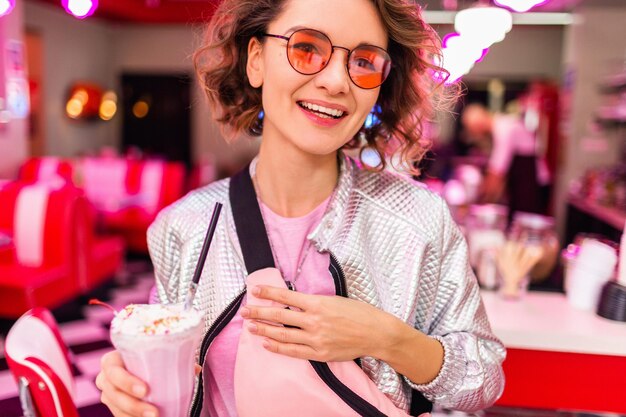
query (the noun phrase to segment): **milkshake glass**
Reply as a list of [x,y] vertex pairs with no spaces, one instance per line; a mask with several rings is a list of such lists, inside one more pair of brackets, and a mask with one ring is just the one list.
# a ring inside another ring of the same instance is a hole
[[155,405],[159,409],[160,417],[180,417],[187,416],[194,390],[195,377],[194,366],[195,355],[202,336],[202,315],[194,309],[184,310],[182,303],[169,305],[159,304],[132,304],[117,313],[111,324],[111,341],[120,354],[128,371],[149,384],[149,392],[145,400]]

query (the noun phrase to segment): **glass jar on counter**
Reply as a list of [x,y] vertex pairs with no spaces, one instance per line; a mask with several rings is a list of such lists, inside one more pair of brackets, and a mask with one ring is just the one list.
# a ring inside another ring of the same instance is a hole
[[495,289],[498,284],[498,272],[496,266],[496,256],[498,248],[501,247],[505,240],[505,234],[508,212],[508,207],[495,204],[486,204],[484,205],[471,205],[466,221],[466,234],[469,250],[469,258],[470,264],[474,269],[481,287],[487,289]]
[[546,279],[552,272],[558,260],[559,245],[554,218],[533,213],[517,212],[514,216],[507,237],[507,241],[498,256],[499,271],[503,279],[500,291],[506,298],[519,298],[526,290],[529,282],[540,282]]

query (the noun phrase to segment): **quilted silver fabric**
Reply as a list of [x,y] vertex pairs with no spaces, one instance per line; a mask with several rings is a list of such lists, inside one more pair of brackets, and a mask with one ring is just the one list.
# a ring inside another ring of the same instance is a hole
[[[430,400],[445,408],[472,411],[491,405],[501,394],[505,383],[501,365],[505,357],[505,348],[491,331],[480,296],[476,280],[468,264],[466,243],[442,199],[416,183],[387,173],[374,173],[363,170],[351,159],[343,160],[337,191],[318,227],[309,236],[318,251],[331,251],[344,269],[349,297],[367,302],[396,316],[420,331],[437,339],[445,349],[444,364],[438,376],[427,385],[416,385],[384,363],[373,358],[362,358],[363,369],[378,386],[398,407],[408,410],[411,388],[418,389]],[[148,232],[148,242],[155,269],[159,299],[163,302],[183,302],[199,255],[214,203],[219,200],[224,205],[195,299],[195,307],[205,312],[205,329],[209,327],[230,302],[243,290],[246,273],[228,198],[229,180],[222,180],[192,192],[160,213]]]

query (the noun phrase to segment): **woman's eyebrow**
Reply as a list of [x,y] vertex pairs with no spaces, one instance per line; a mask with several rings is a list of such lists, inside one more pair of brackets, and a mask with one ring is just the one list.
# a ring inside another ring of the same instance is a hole
[[[292,33],[298,30],[305,29],[315,29],[310,27],[300,25],[296,25],[288,29],[283,34]],[[316,28],[315,30],[317,30]]]
[[[331,37],[327,33],[322,30],[313,27],[300,25],[297,25],[290,28],[283,32],[283,35],[288,36],[287,34],[291,34],[298,30],[306,29],[310,29],[315,30],[322,33],[328,37],[332,41]],[[374,46],[382,49],[387,50],[386,48],[376,43],[370,42],[362,41],[354,47],[365,46]],[[333,41],[333,45],[335,45],[334,43]]]

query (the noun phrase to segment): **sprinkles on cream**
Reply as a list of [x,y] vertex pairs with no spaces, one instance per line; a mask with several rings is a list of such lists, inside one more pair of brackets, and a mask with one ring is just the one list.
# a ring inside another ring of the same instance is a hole
[[183,332],[198,325],[201,316],[196,310],[184,311],[181,304],[165,305],[167,304],[130,304],[117,313],[111,324],[111,331],[117,333],[128,335],[164,335]]

